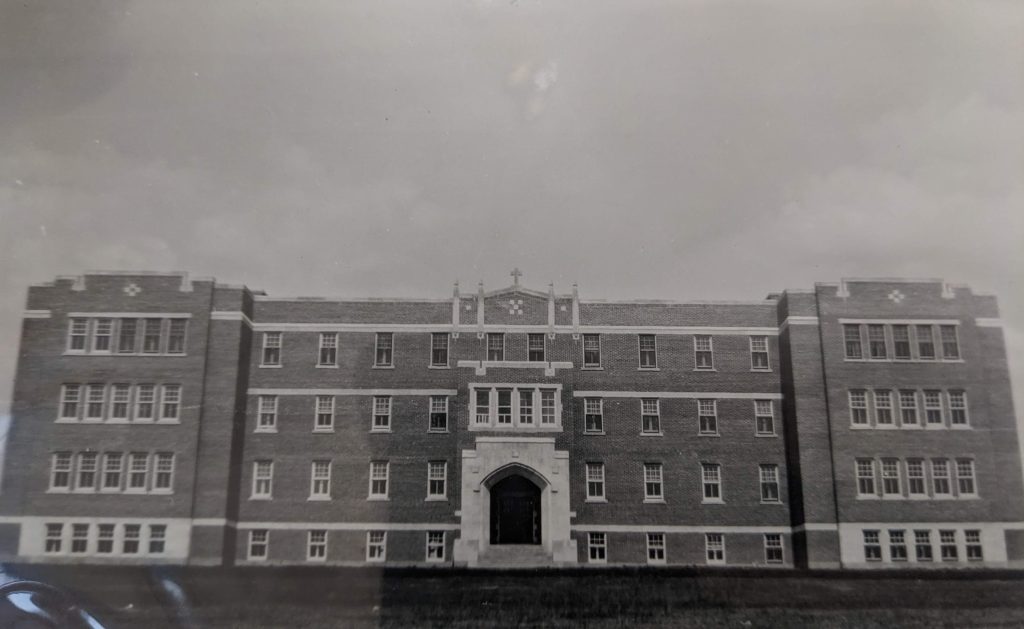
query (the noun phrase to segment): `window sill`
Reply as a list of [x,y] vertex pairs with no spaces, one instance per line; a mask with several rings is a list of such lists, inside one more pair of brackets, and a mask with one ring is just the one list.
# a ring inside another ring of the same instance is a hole
[[697,437],[700,437],[719,438],[721,435],[718,433],[698,433]]
[[660,371],[661,369],[657,367],[638,367],[637,371]]
[[599,366],[585,366],[581,367],[582,372],[583,371],[603,371],[604,369],[603,367]]
[[251,495],[249,499],[251,501],[268,501],[272,500],[272,496],[255,495]]
[[666,504],[665,498],[645,498],[643,502],[646,504]]
[[701,503],[701,504],[705,504],[724,505],[725,501],[721,499],[703,499]]
[[918,424],[901,424],[900,429],[909,430],[921,430],[924,428]]
[[779,500],[762,500],[761,499],[760,504],[765,505],[784,505],[783,501]]
[[853,430],[871,430],[872,426],[869,424],[851,424],[850,427]]
[[79,420],[76,418],[57,418],[54,423],[68,424],[72,424],[79,423]]
[[337,369],[340,367],[336,364],[317,364],[315,367],[318,369]]
[[586,503],[595,503],[599,504],[602,503],[606,503],[608,502],[606,498],[597,498],[587,497],[585,500]]
[[777,433],[755,433],[755,437],[758,438],[775,438],[778,436]]
[[428,434],[448,434],[450,430],[444,429],[428,429]]
[[638,436],[645,437],[663,437],[665,433],[661,432],[641,432]]
[[692,369],[692,371],[697,372],[717,372],[718,370],[714,368],[704,368],[696,367]]
[[331,434],[335,432],[335,428],[315,428],[310,432],[317,434]]
[[368,496],[366,500],[372,502],[387,502],[391,499],[387,496]]
[[586,435],[599,436],[603,436],[607,434],[603,431],[587,431],[585,430],[583,434]]
[[375,365],[371,367],[373,368],[371,369],[377,369],[384,370],[393,369],[396,367],[393,365]]
[[307,499],[307,501],[318,502],[328,502],[333,499],[329,496],[310,495]]
[[428,365],[428,369],[443,370],[449,370],[451,369],[450,365]]
[[751,367],[750,372],[765,373],[771,373],[774,371],[770,368],[752,368]]
[[373,434],[389,434],[393,432],[390,428],[372,428],[369,432]]
[[275,434],[279,432],[276,428],[272,429],[266,428],[258,428],[254,430],[254,433],[261,434]]
[[424,501],[427,502],[448,502],[448,498],[445,496],[427,496]]
[[275,369],[282,368],[282,364],[262,364],[258,366],[261,369]]
[[876,424],[874,428],[881,430],[897,430],[900,428],[894,424]]
[[50,488],[45,491],[46,494],[67,494],[71,493],[71,489],[57,488]]

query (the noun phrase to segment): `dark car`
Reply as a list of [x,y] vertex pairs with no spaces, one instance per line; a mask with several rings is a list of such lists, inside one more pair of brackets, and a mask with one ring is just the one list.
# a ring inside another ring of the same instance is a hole
[[65,628],[70,629],[109,629],[110,625],[101,622],[91,613],[85,609],[82,602],[69,593],[47,584],[33,581],[17,580],[0,586],[0,627],[7,629]]

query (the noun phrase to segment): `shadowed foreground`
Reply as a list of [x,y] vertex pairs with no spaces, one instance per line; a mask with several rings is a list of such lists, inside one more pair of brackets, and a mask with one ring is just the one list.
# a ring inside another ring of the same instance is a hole
[[594,627],[771,627],[786,626],[847,627],[1024,627],[1024,573],[1013,571],[867,573],[799,572],[700,569],[508,572],[364,569],[360,568],[160,568],[13,566],[6,566],[8,576],[46,581],[80,594],[110,625],[133,627],[372,627],[382,626],[453,627],[509,626]]

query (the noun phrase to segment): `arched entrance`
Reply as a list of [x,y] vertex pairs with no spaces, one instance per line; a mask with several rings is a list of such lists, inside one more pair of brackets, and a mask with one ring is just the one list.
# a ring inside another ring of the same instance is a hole
[[508,544],[541,544],[541,489],[535,483],[521,475],[513,474],[495,483],[490,489],[490,541],[491,545]]

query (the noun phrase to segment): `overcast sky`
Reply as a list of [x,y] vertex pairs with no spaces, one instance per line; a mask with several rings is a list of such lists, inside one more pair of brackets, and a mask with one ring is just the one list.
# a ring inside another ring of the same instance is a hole
[[761,299],[770,291],[857,276],[941,277],[999,294],[1018,383],[1024,373],[1024,2],[693,2],[652,0],[267,2],[0,1],[0,412],[9,400],[26,285],[92,269],[182,270],[279,294],[447,297],[456,278],[471,290],[481,278],[489,288],[510,283],[508,271],[518,264],[528,287],[565,289],[578,280],[583,298]]

